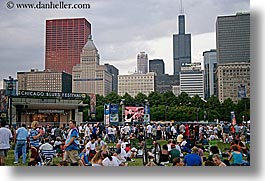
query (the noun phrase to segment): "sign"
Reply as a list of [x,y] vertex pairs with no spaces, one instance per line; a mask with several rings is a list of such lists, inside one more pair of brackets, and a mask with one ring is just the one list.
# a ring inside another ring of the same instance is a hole
[[118,122],[119,121],[118,112],[119,106],[116,104],[110,104],[110,120],[111,124],[113,122]]
[[232,125],[236,125],[236,121],[235,112],[233,111],[231,111],[231,121]]
[[85,98],[86,94],[84,93],[71,93],[57,92],[53,92],[37,91],[31,91],[21,90],[19,91],[18,92],[18,96],[23,97],[50,97],[66,99],[81,99]]
[[8,79],[10,80],[4,79],[4,84],[5,92],[6,96],[16,96],[17,94],[17,80],[16,80],[12,78]]
[[144,107],[125,107],[125,122],[143,122],[144,120]]
[[238,98],[246,98],[246,86],[245,85],[242,85],[238,86]]
[[114,122],[118,122],[119,120],[118,113],[119,109],[119,105],[115,104],[105,104],[104,107],[104,120],[105,124],[113,123]]
[[39,113],[60,113],[60,114],[64,113],[64,110],[38,110]]

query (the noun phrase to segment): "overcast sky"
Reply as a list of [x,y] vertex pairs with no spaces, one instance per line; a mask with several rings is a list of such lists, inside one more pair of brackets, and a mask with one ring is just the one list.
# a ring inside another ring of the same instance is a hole
[[[101,64],[108,63],[112,64],[120,70],[120,74],[127,74],[135,70],[136,66],[136,57],[139,52],[144,51],[148,54],[149,59],[159,58],[164,59],[167,74],[172,74],[173,70],[173,34],[178,33],[178,18],[180,6],[180,0],[76,0],[64,0],[65,3],[89,3],[92,8],[84,10],[48,10],[26,9],[8,9],[5,4],[10,0],[2,0],[0,6],[0,80],[6,78],[10,75],[16,78],[16,71],[28,71],[32,68],[36,68],[40,70],[44,70],[45,44],[45,20],[47,19],[84,17],[92,24],[92,34],[94,42],[99,51]],[[184,13],[186,17],[186,32],[192,34],[192,62],[203,61],[202,52],[215,48],[215,25],[217,16],[224,15],[231,15],[237,12],[246,12],[250,11],[250,0],[183,0]],[[28,0],[13,0],[14,3],[28,3],[33,2],[37,3],[41,0],[36,1]],[[59,0],[42,0],[41,3],[48,3],[51,1],[58,4]],[[2,86],[2,82],[0,82],[0,89]]]

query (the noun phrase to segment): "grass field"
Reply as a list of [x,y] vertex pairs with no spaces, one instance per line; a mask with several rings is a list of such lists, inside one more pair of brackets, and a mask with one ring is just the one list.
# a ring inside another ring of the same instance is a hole
[[[14,150],[9,150],[5,162],[6,166],[26,166],[28,165],[28,161],[27,163],[23,165],[22,163],[22,159],[20,156],[19,162],[18,164],[14,164]],[[129,163],[128,161],[128,166],[143,166],[143,163],[142,158],[138,158],[134,159],[134,162],[130,161]],[[229,144],[221,143],[223,142],[218,142],[217,144],[220,150],[223,151],[226,149],[224,148],[229,148]],[[56,158],[55,156],[53,162],[53,163],[57,165],[62,159],[61,157]],[[159,140],[157,141],[161,146],[168,143],[166,142],[168,141],[163,140]],[[204,156],[207,158],[209,154],[209,152],[204,152]],[[29,155],[27,155],[27,162],[29,159]],[[108,145],[111,146],[113,146],[113,144]],[[172,164],[167,164],[168,166]]]

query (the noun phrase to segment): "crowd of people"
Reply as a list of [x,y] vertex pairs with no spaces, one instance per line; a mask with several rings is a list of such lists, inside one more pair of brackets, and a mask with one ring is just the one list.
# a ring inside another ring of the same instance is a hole
[[[0,134],[0,164],[4,166],[7,152],[11,147],[12,143],[15,145],[14,150],[14,164],[18,164],[20,156],[22,159],[22,164],[28,163],[29,166],[41,165],[43,159],[40,153],[45,150],[54,150],[54,156],[61,158],[59,165],[64,166],[126,166],[129,162],[134,161],[137,156],[141,156],[142,151],[141,146],[145,139],[151,139],[155,142],[157,140],[166,140],[167,144],[162,145],[160,160],[162,165],[185,166],[207,166],[250,165],[250,150],[246,145],[250,143],[250,125],[244,124],[240,124],[232,125],[228,123],[220,124],[176,124],[172,123],[164,124],[157,123],[139,124],[131,124],[127,123],[121,126],[109,125],[105,125],[101,123],[80,123],[78,126],[75,120],[71,120],[68,124],[61,127],[57,126],[43,125],[34,120],[30,125],[23,124],[17,128],[7,128],[3,120],[1,123]],[[215,145],[210,144],[215,141],[226,143],[230,143],[231,147],[227,150],[222,150]],[[135,138],[139,143],[141,149],[133,147],[129,141]],[[149,153],[150,162],[146,166],[158,165],[152,162],[153,151],[151,150]],[[209,152],[208,158],[204,157],[204,152]]]

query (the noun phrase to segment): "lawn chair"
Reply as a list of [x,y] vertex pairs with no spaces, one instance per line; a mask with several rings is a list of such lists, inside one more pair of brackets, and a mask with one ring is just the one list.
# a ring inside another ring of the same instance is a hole
[[130,142],[131,148],[135,147],[137,149],[141,148],[140,147],[139,139],[135,138],[131,139],[130,138]]
[[55,156],[56,152],[56,150],[40,150],[39,152],[39,156],[41,160],[40,166],[46,166],[51,165],[53,161],[53,157]]
[[149,164],[147,163],[152,160],[158,165],[160,165],[161,160],[160,162],[161,152],[162,150],[160,144],[158,143],[153,143],[153,139],[145,139],[143,145],[143,165]]

